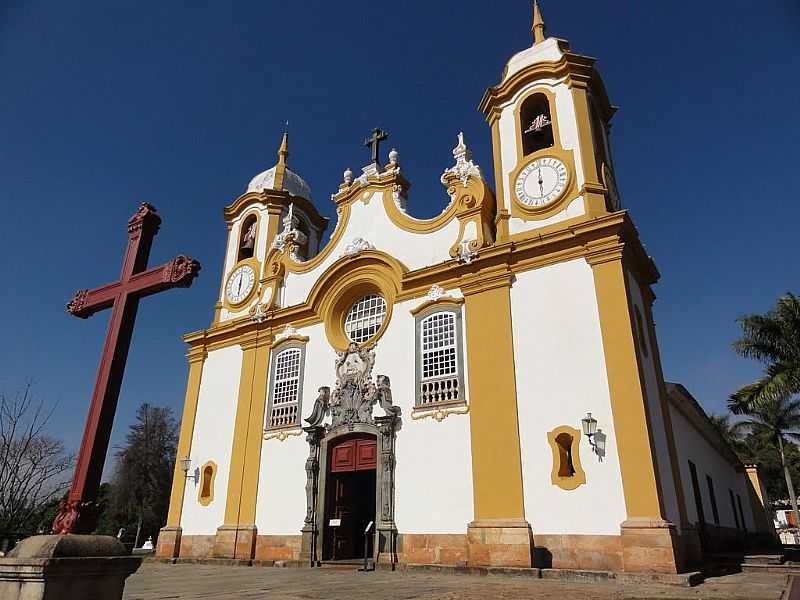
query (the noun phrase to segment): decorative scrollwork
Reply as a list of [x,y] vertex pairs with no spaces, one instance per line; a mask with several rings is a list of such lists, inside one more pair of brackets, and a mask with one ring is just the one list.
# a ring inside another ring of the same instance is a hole
[[71,300],[66,304],[66,309],[70,314],[78,316],[78,313],[85,307],[89,290],[83,289],[76,292]]
[[149,218],[156,221],[156,224],[160,224],[161,220],[155,207],[147,202],[143,202],[134,214],[128,221],[128,232],[131,233],[141,229],[145,220]]
[[179,255],[166,264],[162,276],[162,281],[179,287],[188,287],[200,271],[200,263],[196,260],[189,256],[183,255]]

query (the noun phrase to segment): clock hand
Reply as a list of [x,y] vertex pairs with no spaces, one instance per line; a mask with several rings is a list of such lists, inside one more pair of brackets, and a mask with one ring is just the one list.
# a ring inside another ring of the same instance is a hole
[[239,278],[239,282],[237,290],[237,295],[239,295],[241,291],[242,282],[243,278],[241,275]]
[[544,197],[543,190],[543,180],[541,172],[541,168],[539,168],[538,171],[539,177],[538,181],[540,189],[540,195]]

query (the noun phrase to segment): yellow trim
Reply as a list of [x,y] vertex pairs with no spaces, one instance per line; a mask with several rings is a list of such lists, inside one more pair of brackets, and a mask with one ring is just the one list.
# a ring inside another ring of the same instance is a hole
[[167,522],[167,526],[172,527],[180,526],[186,482],[187,478],[181,467],[180,459],[190,456],[200,388],[204,363],[207,356],[205,349],[201,348],[192,348],[188,354],[189,369],[187,385],[182,415],[172,484]]
[[524,505],[512,334],[510,297],[511,275],[505,269],[493,272],[483,272],[475,282],[462,287],[465,298],[467,356],[470,398],[470,418],[474,505],[474,519],[524,519]]
[[265,432],[263,434],[263,438],[265,441],[273,439],[283,442],[291,436],[301,436],[303,432],[302,429],[294,429],[290,430],[282,430],[275,432],[276,431],[271,429],[269,433]]
[[654,454],[651,445],[649,418],[638,364],[631,323],[625,271],[622,264],[622,245],[595,254],[586,259],[592,267],[594,278],[612,410],[628,519],[662,519],[662,509]]
[[386,280],[394,281],[399,291],[396,297],[397,302],[425,296],[433,283],[449,289],[480,280],[482,270],[503,266],[514,274],[582,257],[588,260],[603,256],[610,248],[622,248],[623,242],[629,256],[628,266],[633,269],[640,281],[651,285],[659,279],[659,272],[639,241],[637,233],[625,210],[593,219],[541,228],[535,237],[530,236],[514,237],[507,243],[496,243],[483,249],[479,256],[468,266],[449,261],[411,271],[390,255],[372,250],[363,252],[355,257],[343,258],[331,265],[315,284],[305,303],[270,310],[266,324],[256,324],[246,315],[214,324],[207,329],[186,334],[183,339],[192,346],[203,347],[209,350],[227,347],[240,342],[243,337],[268,324],[277,331],[289,324],[299,328],[321,323],[325,319],[324,301],[330,294],[329,288],[355,265],[363,266],[373,264],[384,273]]
[[496,238],[498,242],[504,242],[508,240],[509,234],[508,222],[510,215],[504,193],[504,179],[502,165],[502,146],[499,127],[499,119],[491,124],[492,147],[494,172],[494,179],[496,186],[496,191],[497,213],[495,221],[496,227]]
[[[564,425],[558,427],[547,433],[547,438],[552,450],[553,462],[551,473],[551,483],[564,490],[570,491],[575,489],[581,485],[586,483],[586,478],[585,473],[582,468],[580,457],[580,442],[581,434],[580,430]],[[559,469],[561,461],[561,453],[558,444],[556,440],[558,436],[565,433],[571,436],[571,455],[574,472],[572,476],[563,476],[559,475]]]
[[412,420],[419,420],[427,418],[433,418],[439,423],[449,416],[454,415],[469,414],[469,406],[462,401],[459,401],[456,405],[448,407],[446,406],[440,406],[429,409],[414,409],[411,414]]
[[464,298],[458,298],[446,295],[434,300],[430,299],[415,307],[409,310],[410,314],[415,317],[427,309],[432,306],[437,306],[458,308],[465,303]]
[[239,390],[235,420],[224,519],[224,525],[254,524],[263,426],[266,401],[270,346],[272,340],[270,332],[257,331],[240,342],[243,349]]
[[[216,463],[213,461],[207,461],[200,469],[200,480],[198,488],[198,503],[206,508],[208,506],[213,502],[215,494],[215,480],[218,468]],[[208,479],[209,492],[208,496],[203,496],[203,491],[206,481],[206,477],[205,473],[207,468],[211,467],[211,474],[209,480]]]

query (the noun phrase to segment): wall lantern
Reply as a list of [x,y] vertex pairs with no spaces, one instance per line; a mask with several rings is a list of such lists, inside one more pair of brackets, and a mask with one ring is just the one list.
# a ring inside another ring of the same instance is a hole
[[587,412],[586,417],[581,420],[584,435],[587,437],[592,450],[601,460],[605,453],[605,435],[597,429],[597,420],[593,418],[590,412]]
[[199,477],[199,470],[196,469],[194,473],[190,475],[189,472],[191,469],[191,458],[187,456],[179,460],[180,462],[181,468],[185,475],[186,479],[191,479],[197,484]]

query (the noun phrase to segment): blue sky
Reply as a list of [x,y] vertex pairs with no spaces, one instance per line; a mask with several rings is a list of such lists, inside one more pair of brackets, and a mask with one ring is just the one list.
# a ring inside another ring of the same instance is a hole
[[[181,410],[187,369],[181,334],[208,326],[219,287],[225,234],[221,208],[241,194],[252,176],[273,164],[284,121],[290,120],[290,166],[308,180],[321,213],[334,215],[329,198],[347,166],[357,171],[369,158],[361,142],[372,126],[387,128],[411,183],[410,210],[419,217],[439,213],[447,199],[438,177],[449,164],[456,134],[462,129],[478,163],[491,173],[490,132],[476,108],[485,88],[496,83],[507,58],[530,44],[528,1],[302,2],[52,2],[12,0],[0,6],[0,282],[0,391],[10,394],[32,379],[38,396],[59,405],[51,428],[73,448],[78,447],[109,313],[85,321],[67,316],[63,307],[76,288],[97,286],[118,277],[128,217],[143,199],[154,204],[165,219],[150,264],[187,252],[202,261],[203,271],[191,290],[175,290],[142,301],[112,441],[119,444],[138,404],[145,401]],[[708,410],[721,411],[729,393],[758,374],[758,366],[733,355],[737,316],[768,309],[780,293],[798,290],[797,232],[800,107],[800,9],[794,1],[618,2],[542,2],[549,33],[569,39],[575,51],[596,57],[613,103],[621,107],[613,122],[612,140],[620,192],[662,274],[655,311],[666,379],[684,383]]]

